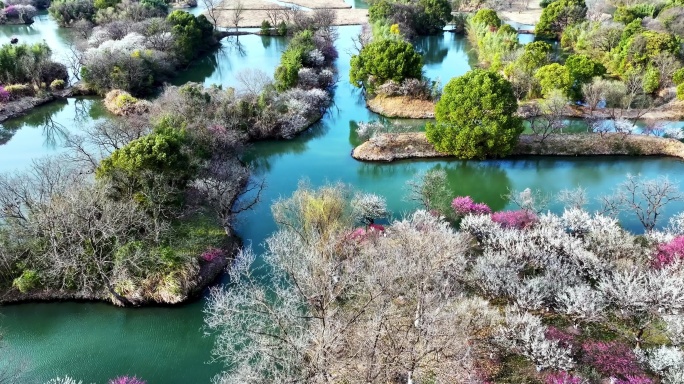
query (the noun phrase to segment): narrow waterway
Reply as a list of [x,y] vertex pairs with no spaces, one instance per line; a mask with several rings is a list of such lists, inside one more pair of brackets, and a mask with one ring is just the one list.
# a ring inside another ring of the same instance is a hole
[[[668,175],[675,178],[684,172],[684,162],[667,158],[530,158],[493,161],[407,161],[388,164],[362,163],[351,159],[350,150],[359,143],[355,130],[357,122],[377,119],[375,115],[366,109],[362,95],[348,81],[349,57],[353,52],[352,37],[358,33],[359,27],[340,27],[337,46],[340,54],[338,65],[340,80],[335,93],[335,104],[322,121],[294,140],[255,143],[246,156],[256,176],[265,179],[267,187],[261,203],[253,210],[240,216],[237,226],[239,235],[257,249],[275,228],[270,212],[270,205],[277,197],[290,195],[301,178],[307,178],[314,186],[330,181],[342,181],[362,190],[385,195],[396,218],[415,207],[403,199],[405,182],[420,172],[435,168],[446,169],[453,195],[469,195],[499,210],[510,206],[501,196],[510,189],[538,188],[550,193],[581,185],[594,197],[608,192],[629,173],[640,173],[647,176]],[[25,382],[40,383],[51,377],[69,375],[85,382],[103,383],[114,376],[128,374],[144,378],[149,384],[206,383],[220,370],[221,365],[209,363],[213,339],[202,334],[202,308],[204,304],[201,300],[184,306],[124,309],[103,304],[81,303],[22,304],[0,307],[0,322],[5,340],[15,355],[25,359],[28,369]],[[39,156],[60,152],[60,132],[73,132],[108,117],[96,99],[71,99],[40,108],[23,118],[7,122],[0,128],[0,172],[21,169]],[[234,74],[243,69],[261,69],[271,74],[286,43],[285,39],[242,36],[223,40],[224,49],[194,65],[174,81],[179,84],[188,81],[220,84],[226,87],[235,85]],[[425,38],[416,44],[424,52],[426,76],[443,81],[467,72],[474,59],[464,38],[446,32],[443,36]],[[635,222],[629,220],[624,222],[628,228],[639,229]],[[52,39],[57,30],[46,29],[44,33]],[[669,213],[682,209],[681,205],[671,209]]]

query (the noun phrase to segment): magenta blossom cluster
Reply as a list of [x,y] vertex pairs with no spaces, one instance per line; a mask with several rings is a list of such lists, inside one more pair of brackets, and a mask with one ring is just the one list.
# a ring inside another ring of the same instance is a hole
[[569,373],[564,371],[556,372],[550,374],[546,377],[545,384],[579,384],[583,383],[583,379],[579,376],[575,376]]
[[13,5],[8,5],[4,10],[5,15],[8,16],[18,16],[18,9]]
[[206,251],[201,254],[201,259],[207,262],[211,262],[215,260],[224,256],[224,251],[220,249],[211,247],[213,248],[210,248],[206,250]]
[[491,214],[491,210],[490,207],[483,203],[475,203],[470,196],[460,196],[455,198],[454,198],[451,204],[452,207],[457,216],[462,217],[468,214],[474,214],[478,215]]
[[611,383],[616,384],[653,384],[653,380],[649,378],[644,376],[628,376],[623,379],[616,379]]
[[0,86],[0,102],[8,102],[10,99],[10,93],[2,86]]
[[108,384],[146,384],[145,380],[140,379],[135,376],[131,377],[132,376],[120,376],[110,380]]
[[684,236],[677,236],[668,243],[660,244],[657,249],[657,252],[653,261],[653,266],[659,269],[672,264],[680,260],[684,259]]
[[636,356],[633,351],[628,345],[618,342],[604,342],[588,341],[582,344],[583,358],[583,362],[591,366],[599,373],[607,377],[614,377],[617,379],[626,379],[629,377],[637,377],[642,376],[643,372],[638,363]]
[[550,340],[554,340],[558,341],[559,345],[565,348],[569,348],[573,349],[575,348],[574,341],[575,337],[571,334],[561,330],[553,326],[549,326],[545,333],[545,337]]
[[491,219],[505,228],[523,229],[531,226],[538,221],[538,217],[533,213],[526,210],[518,210],[514,211],[504,211],[496,212],[491,215]]

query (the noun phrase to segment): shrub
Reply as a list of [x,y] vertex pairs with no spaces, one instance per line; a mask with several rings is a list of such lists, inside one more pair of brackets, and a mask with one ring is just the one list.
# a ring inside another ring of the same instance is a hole
[[684,68],[681,68],[679,69],[673,73],[673,82],[675,85],[679,85],[683,83],[684,83]]
[[108,384],[146,384],[146,382],[141,379],[140,379],[135,376],[131,377],[132,376],[120,376],[113,379],[109,380]]
[[[0,83],[6,84],[19,83],[33,83],[38,84],[43,81],[48,83],[57,78],[65,78],[66,69],[63,65],[50,62],[51,51],[47,44],[43,42],[30,45],[26,44],[5,44],[0,47]],[[49,75],[56,70],[56,76],[48,79]]]
[[542,94],[546,97],[552,94],[554,90],[559,90],[566,95],[570,94],[570,90],[572,85],[572,81],[569,70],[564,66],[557,63],[551,63],[553,64],[546,65],[538,69],[534,76],[540,84]]
[[684,259],[684,236],[678,236],[667,243],[658,245],[656,254],[653,261],[653,266],[656,268],[662,268],[675,262]]
[[439,151],[467,159],[505,156],[513,149],[523,129],[522,119],[516,115],[518,105],[510,83],[497,73],[478,69],[469,72],[463,76],[452,79],[444,88],[442,96],[436,105],[436,124],[426,124],[426,138]]
[[504,211],[492,213],[491,216],[492,221],[498,223],[504,228],[524,229],[533,225],[538,221],[538,217],[533,213],[526,210],[517,210],[515,211]]
[[11,85],[5,86],[5,90],[9,93],[11,99],[15,100],[22,97],[33,96],[35,93],[34,88],[31,86],[23,84],[15,84]]
[[659,89],[660,85],[660,73],[655,67],[649,66],[644,75],[642,82],[643,89],[645,93],[654,93]]
[[175,10],[167,16],[166,20],[172,25],[172,31],[175,38],[175,48],[178,58],[187,62],[192,60],[201,53],[206,51],[215,43],[214,34],[214,26],[202,15],[196,16],[180,10]]
[[37,271],[29,269],[25,269],[21,275],[13,280],[12,286],[18,289],[20,292],[25,293],[39,285],[40,279]]
[[605,376],[621,376],[621,378],[625,378],[629,376],[640,376],[643,372],[637,362],[636,356],[629,346],[620,342],[604,342],[588,341],[582,344],[582,350],[583,354],[582,358],[583,362],[593,367],[596,371]]
[[491,208],[487,205],[483,203],[475,203],[470,196],[460,196],[453,199],[451,205],[457,217],[462,217],[469,214],[483,215],[486,214],[491,214]]
[[62,90],[64,89],[66,84],[64,80],[60,79],[55,79],[57,80],[53,80],[50,84],[50,88],[53,90]]
[[0,86],[0,102],[6,102],[10,101],[11,95],[3,86]]
[[272,26],[269,21],[265,20],[263,20],[261,24],[261,34],[265,35],[269,35],[271,30]]
[[353,55],[351,59],[350,79],[352,84],[357,87],[364,87],[370,94],[374,93],[376,87],[390,80],[400,83],[406,78],[421,78],[423,62],[421,55],[417,53],[411,44],[402,40],[395,40],[383,39],[374,41],[364,46],[358,55]]

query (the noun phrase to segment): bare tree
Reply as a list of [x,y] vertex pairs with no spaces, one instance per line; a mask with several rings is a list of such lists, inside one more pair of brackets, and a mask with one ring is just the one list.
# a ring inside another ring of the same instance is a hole
[[617,187],[613,195],[601,197],[602,206],[603,211],[615,214],[622,212],[626,212],[633,215],[637,218],[647,231],[653,230],[656,226],[659,218],[662,214],[666,206],[671,203],[684,200],[684,195],[679,189],[678,185],[667,177],[663,176],[653,179],[645,179],[640,175],[636,175],[628,174],[626,180]]
[[244,20],[244,16],[243,14],[245,10],[244,4],[243,4],[241,0],[236,0],[233,5],[233,7],[231,10],[231,23],[235,26],[235,30],[237,31],[240,23]]
[[236,79],[240,85],[241,91],[245,93],[248,96],[253,97],[257,97],[272,81],[271,77],[263,71],[258,69],[248,69],[238,72],[236,75]]
[[[209,19],[212,23],[214,25],[214,29],[217,29],[218,27],[217,21],[220,16],[220,10],[217,8],[222,4],[223,0],[200,0],[206,9],[206,13]],[[239,19],[238,22],[239,24]]]
[[532,113],[528,120],[530,123],[530,128],[539,139],[541,144],[551,135],[557,133],[562,133],[563,128],[567,125],[565,117],[565,111],[569,100],[559,91],[555,90],[543,100],[537,103],[532,106]]
[[595,77],[591,83],[583,84],[582,87],[582,94],[590,110],[590,114],[593,114],[594,111],[598,106],[604,99],[607,85],[607,82],[599,77]]
[[435,209],[441,211],[448,208],[448,198],[450,194],[448,190],[447,176],[446,171],[439,169],[434,169],[421,173],[406,182],[407,196],[407,200],[420,203],[421,207],[427,210],[431,210]]

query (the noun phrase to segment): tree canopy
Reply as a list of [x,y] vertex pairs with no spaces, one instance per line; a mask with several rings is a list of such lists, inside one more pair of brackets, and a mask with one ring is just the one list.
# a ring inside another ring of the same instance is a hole
[[358,55],[353,55],[351,59],[350,80],[355,86],[364,88],[372,94],[376,87],[390,80],[400,83],[406,78],[421,78],[423,62],[422,57],[415,50],[412,44],[401,40],[394,40],[385,39],[372,42],[363,47]]
[[429,142],[433,144],[437,150],[467,159],[505,156],[512,150],[523,130],[522,119],[516,115],[517,103],[511,84],[498,73],[477,69],[453,79],[445,86],[443,94],[436,106],[436,124],[428,124],[426,128],[426,136]]

